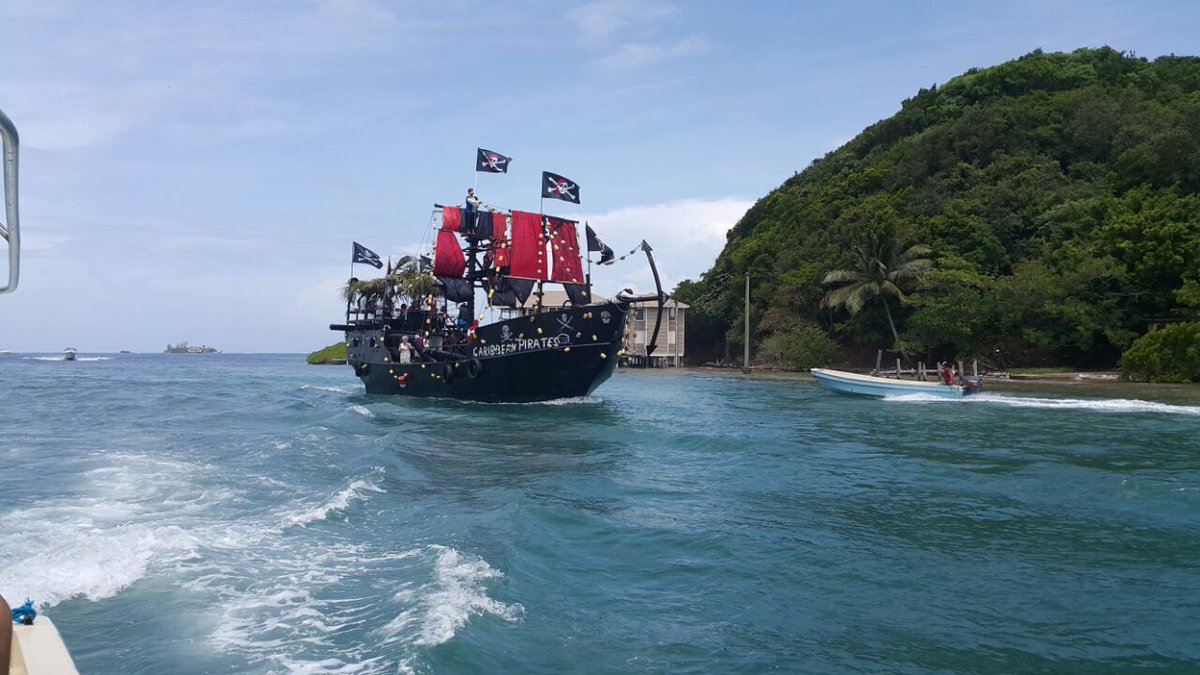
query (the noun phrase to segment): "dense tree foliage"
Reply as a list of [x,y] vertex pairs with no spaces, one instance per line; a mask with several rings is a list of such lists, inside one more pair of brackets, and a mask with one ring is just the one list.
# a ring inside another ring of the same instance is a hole
[[1200,321],[1170,325],[1138,338],[1122,357],[1120,363],[1120,376],[1126,380],[1180,383],[1200,382]]
[[[692,305],[688,339],[692,358],[705,362],[742,348],[743,279],[750,274],[752,345],[756,351],[773,335],[815,325],[837,340],[848,357],[892,346],[888,310],[898,332],[897,348],[924,361],[976,357],[996,367],[1055,364],[1109,368],[1149,325],[1188,318],[1184,300],[1200,278],[1200,58],[1167,56],[1150,61],[1104,48],[1049,54],[1038,51],[997,67],[969,71],[943,85],[919,91],[897,114],[870,127],[758,201],[728,234],[726,247],[701,280],[681,283],[676,296]],[[865,302],[858,314],[819,302],[833,288],[822,283],[831,271],[855,269],[868,232],[889,231],[902,251],[914,245],[927,246],[935,267],[908,289],[903,303]]]

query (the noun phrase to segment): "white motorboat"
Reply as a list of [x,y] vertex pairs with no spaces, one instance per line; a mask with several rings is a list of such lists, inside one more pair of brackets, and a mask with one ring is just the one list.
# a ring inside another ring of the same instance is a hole
[[72,347],[66,347],[63,352],[62,359],[68,361],[72,361],[76,360],[77,356],[77,350]]
[[982,390],[982,378],[974,377],[961,378],[960,384],[945,384],[941,382],[933,381],[901,380],[828,369],[813,368],[810,372],[821,385],[834,392],[881,397],[921,394],[947,398],[958,398],[977,393]]

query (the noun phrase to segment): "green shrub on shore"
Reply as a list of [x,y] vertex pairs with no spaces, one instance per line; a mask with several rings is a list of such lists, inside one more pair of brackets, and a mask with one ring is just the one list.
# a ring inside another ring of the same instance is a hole
[[1122,356],[1120,362],[1120,377],[1125,380],[1142,382],[1173,383],[1200,382],[1200,321],[1170,325],[1137,339]]
[[786,369],[804,372],[813,367],[827,365],[840,354],[839,346],[819,328],[811,325],[803,324],[792,330],[773,334],[764,341],[760,352],[763,357],[777,362]]
[[339,342],[318,351],[311,353],[307,358],[307,363],[312,364],[325,364],[343,362],[347,359],[346,344],[343,342]]

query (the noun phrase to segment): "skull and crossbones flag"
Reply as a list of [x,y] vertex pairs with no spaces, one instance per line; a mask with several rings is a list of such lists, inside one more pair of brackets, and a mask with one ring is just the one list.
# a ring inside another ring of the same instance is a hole
[[511,158],[489,150],[477,148],[477,172],[506,173],[510,162]]
[[357,263],[367,264],[379,269],[383,268],[383,264],[378,254],[353,241],[353,251],[352,264]]
[[580,203],[580,189],[577,184],[562,176],[549,172],[543,171],[543,182],[542,197],[557,199],[578,204]]

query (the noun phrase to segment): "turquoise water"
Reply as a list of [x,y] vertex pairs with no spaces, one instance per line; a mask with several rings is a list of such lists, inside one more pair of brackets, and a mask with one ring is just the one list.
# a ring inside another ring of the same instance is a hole
[[311,367],[294,355],[84,355],[75,364],[18,354],[0,360],[0,594],[17,603],[29,595],[56,621],[83,673],[762,673],[1197,673],[1200,656],[1200,405],[991,393],[967,401],[855,399],[830,394],[807,382],[694,373],[620,371],[591,398],[545,404],[499,405],[366,397],[346,367]]

